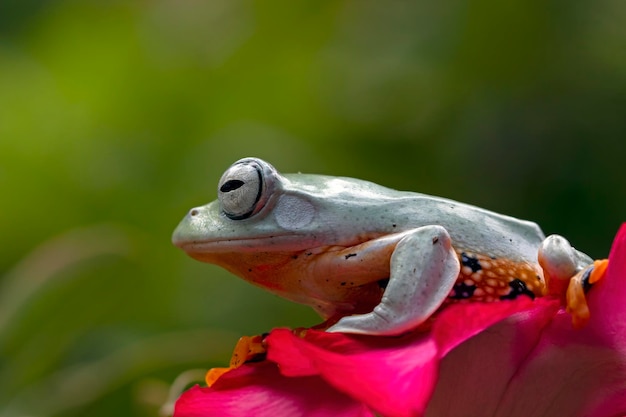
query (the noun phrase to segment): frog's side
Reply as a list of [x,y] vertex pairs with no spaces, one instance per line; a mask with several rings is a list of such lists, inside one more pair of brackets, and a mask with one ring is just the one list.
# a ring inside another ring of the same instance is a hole
[[516,298],[521,295],[533,297],[561,291],[571,277],[591,263],[590,258],[574,249],[560,236],[545,237],[536,224],[447,199],[417,193],[396,191],[362,180],[316,175],[294,174],[281,175],[269,164],[256,158],[245,158],[232,165],[219,181],[217,201],[192,209],[174,232],[173,242],[198,260],[217,264],[253,283],[289,299],[311,306],[326,319],[339,321],[328,330],[372,334],[397,334],[418,326],[444,303],[461,300],[492,301]]

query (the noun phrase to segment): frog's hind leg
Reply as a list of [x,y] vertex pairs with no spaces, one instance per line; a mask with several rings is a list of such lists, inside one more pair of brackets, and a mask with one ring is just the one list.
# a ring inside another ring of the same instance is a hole
[[569,284],[571,278],[593,262],[590,257],[572,247],[568,241],[563,237],[559,235],[550,235],[541,243],[538,253],[538,260],[540,265],[544,272],[549,294],[563,297]]
[[544,272],[549,294],[560,297],[564,301],[567,311],[571,314],[573,326],[577,328],[584,326],[589,319],[590,314],[585,295],[586,291],[598,280],[603,276],[607,263],[606,261],[594,261],[589,257],[573,248],[566,239],[558,235],[551,235],[544,240],[539,248],[538,259]]
[[395,335],[403,333],[416,327],[434,313],[448,296],[454,285],[460,270],[458,257],[451,245],[451,240],[447,231],[442,226],[426,226],[415,229],[399,241],[391,257],[390,266],[390,279],[379,305],[370,313],[343,317],[327,331],[378,335]]

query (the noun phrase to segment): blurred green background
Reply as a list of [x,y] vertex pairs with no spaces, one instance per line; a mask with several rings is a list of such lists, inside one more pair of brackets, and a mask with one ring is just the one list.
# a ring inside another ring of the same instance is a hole
[[540,223],[546,233],[560,233],[594,257],[606,257],[614,233],[626,216],[626,3],[617,0],[407,1],[286,1],[210,0],[100,1],[3,0],[0,4],[0,232],[0,416],[157,416],[174,379],[185,370],[225,365],[239,335],[263,333],[272,327],[310,325],[317,321],[313,312],[269,295],[215,267],[194,262],[169,243],[172,230],[189,208],[213,200],[218,177],[234,160],[246,156],[262,156],[284,172],[299,171],[359,177],[392,187],[446,196]]

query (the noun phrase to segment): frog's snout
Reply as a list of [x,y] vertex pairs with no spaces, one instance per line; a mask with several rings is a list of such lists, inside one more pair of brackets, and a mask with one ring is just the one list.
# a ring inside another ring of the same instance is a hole
[[200,215],[201,212],[200,207],[195,207],[190,209],[183,219],[180,222],[173,232],[171,240],[174,246],[184,249],[185,244],[189,243],[191,239],[190,238],[194,235],[194,231],[193,222],[196,217]]
[[182,248],[186,239],[184,239],[182,231],[182,224],[185,220],[183,219],[180,224],[176,227],[172,235],[171,240],[172,244],[177,247]]

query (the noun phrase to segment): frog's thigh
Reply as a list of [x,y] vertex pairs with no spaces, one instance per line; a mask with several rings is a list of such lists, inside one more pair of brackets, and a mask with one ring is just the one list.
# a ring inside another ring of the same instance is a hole
[[438,308],[447,297],[452,289],[460,270],[458,257],[452,247],[449,233],[442,226],[425,226],[414,230],[399,241],[391,257],[390,266],[390,279],[379,305],[371,313],[344,317],[327,331],[365,334],[386,335],[394,335],[403,333],[421,324]]
[[592,259],[586,255],[574,249],[566,239],[559,235],[550,235],[541,243],[538,254],[538,260],[542,268],[551,280],[567,281],[579,271],[592,263]]

